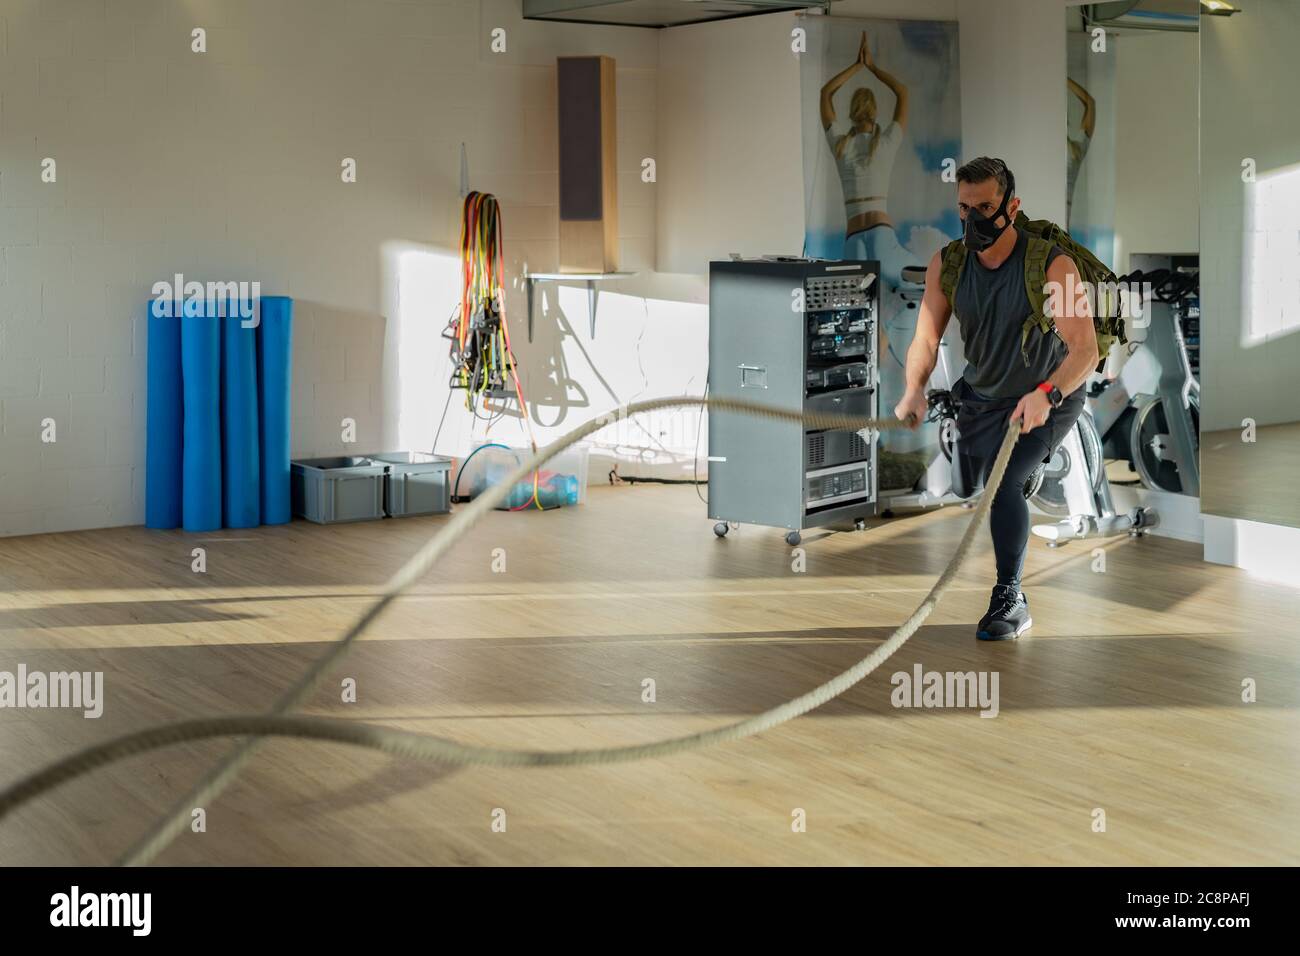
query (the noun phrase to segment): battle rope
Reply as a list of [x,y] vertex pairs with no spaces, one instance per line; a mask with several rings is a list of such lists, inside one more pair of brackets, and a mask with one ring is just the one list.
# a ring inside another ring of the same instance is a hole
[[[514,473],[457,511],[448,523],[397,571],[379,596],[335,645],[280,699],[269,714],[198,719],[168,723],[86,748],[0,791],[0,820],[28,801],[73,778],[126,757],[173,744],[221,736],[244,736],[240,744],[185,797],[119,862],[140,866],[153,860],[188,824],[192,808],[210,803],[230,782],[256,750],[258,737],[276,736],[328,741],[363,746],[404,757],[458,765],[559,766],[620,762],[672,754],[756,734],[810,711],[841,694],[869,675],[914,635],[952,583],[970,551],[1006,469],[1021,426],[1011,421],[979,504],[950,562],[921,603],[888,639],[858,663],[805,694],[762,713],[725,726],[665,740],[621,747],[560,751],[532,751],[470,746],[443,738],[331,718],[287,715],[287,711],[297,707],[395,598],[426,573],[439,558],[484,515],[506,498],[513,486],[563,450],[615,420],[611,414],[580,426],[517,467]],[[730,399],[705,399],[708,408],[804,423],[805,427],[884,431],[907,426],[907,422],[789,411]],[[653,399],[626,405],[616,413],[620,417],[663,408],[699,405],[700,399]]]

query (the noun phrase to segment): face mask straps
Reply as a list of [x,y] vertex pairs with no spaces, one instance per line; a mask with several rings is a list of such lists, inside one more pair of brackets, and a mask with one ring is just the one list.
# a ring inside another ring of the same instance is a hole
[[[992,216],[987,217],[973,208],[968,211],[964,226],[963,243],[969,248],[978,252],[986,249],[998,240],[1012,222],[1007,210],[1013,192],[1009,183],[999,206]],[[1006,223],[1000,227],[995,224],[997,219],[1005,215],[1007,219]]]

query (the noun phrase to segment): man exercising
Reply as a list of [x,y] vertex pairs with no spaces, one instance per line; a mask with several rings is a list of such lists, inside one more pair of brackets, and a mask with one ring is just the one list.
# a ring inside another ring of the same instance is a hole
[[906,393],[895,409],[896,417],[921,423],[927,415],[926,385],[936,364],[938,346],[952,314],[957,316],[968,364],[951,393],[958,404],[959,453],[968,457],[969,472],[986,482],[1009,421],[1019,420],[1023,427],[1000,488],[985,491],[994,494],[989,525],[996,558],[997,577],[987,614],[979,621],[976,638],[986,641],[1016,638],[1033,624],[1020,582],[1030,527],[1028,504],[1023,493],[1025,482],[1066,436],[1084,407],[1084,383],[1099,360],[1096,336],[1087,299],[1076,294],[1083,282],[1074,262],[1058,247],[1051,248],[1046,273],[1050,289],[1046,309],[1054,319],[1054,330],[1044,335],[1032,329],[1022,349],[1022,325],[1032,310],[1025,288],[1026,236],[1012,225],[1021,205],[1013,175],[1001,159],[978,157],[957,170],[958,213],[964,224],[965,263],[950,304],[941,288],[942,250],[930,260],[914,337],[906,357]]

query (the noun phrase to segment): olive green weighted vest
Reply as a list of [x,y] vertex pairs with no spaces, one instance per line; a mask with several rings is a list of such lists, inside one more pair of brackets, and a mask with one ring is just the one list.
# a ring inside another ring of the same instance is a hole
[[[1040,333],[1047,334],[1055,327],[1052,317],[1047,314],[1047,258],[1053,246],[1061,248],[1074,262],[1086,287],[1094,291],[1090,298],[1100,360],[1097,367],[1099,371],[1115,342],[1127,342],[1120,306],[1116,275],[1089,250],[1071,238],[1067,231],[1047,220],[1030,220],[1020,211],[1014,222],[1016,229],[1026,234],[1028,242],[1025,258],[1025,290],[1032,310],[1022,327],[1022,358],[1029,365],[1027,347],[1029,336],[1036,327]],[[954,240],[945,247],[941,262],[940,286],[951,307],[967,256],[967,249],[961,240]]]

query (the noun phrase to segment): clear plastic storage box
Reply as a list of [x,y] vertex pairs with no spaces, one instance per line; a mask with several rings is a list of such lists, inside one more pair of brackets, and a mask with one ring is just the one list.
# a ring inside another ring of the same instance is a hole
[[[578,443],[547,462],[536,474],[537,503],[544,509],[581,504],[586,498],[590,446],[586,443]],[[472,498],[503,481],[520,465],[533,456],[532,450],[525,448],[515,448],[489,443],[472,450],[462,462],[455,479],[455,494],[461,499]],[[523,510],[527,507],[535,508],[533,475],[517,483],[500,508]]]

